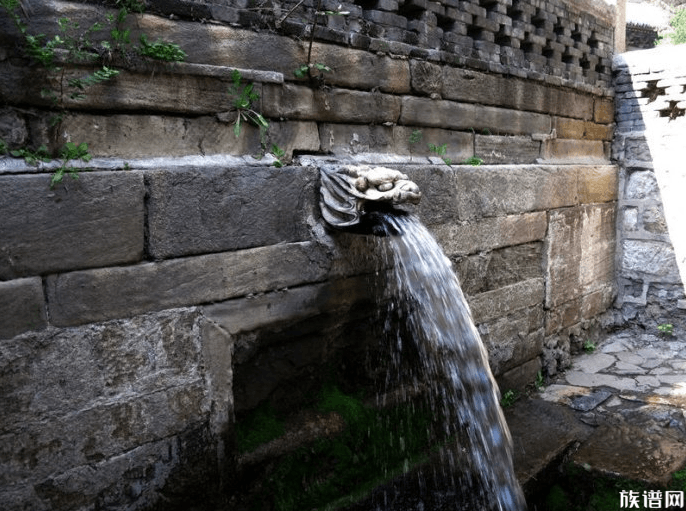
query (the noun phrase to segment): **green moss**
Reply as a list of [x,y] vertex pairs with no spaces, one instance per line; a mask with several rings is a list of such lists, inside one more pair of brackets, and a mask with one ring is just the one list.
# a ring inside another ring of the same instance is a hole
[[277,418],[276,413],[270,405],[266,404],[256,409],[252,414],[237,423],[236,428],[236,437],[237,447],[240,452],[250,452],[259,446],[283,435],[285,431],[283,421]]
[[[339,435],[318,441],[281,458],[267,478],[265,485],[268,489],[255,499],[263,502],[252,502],[255,509],[272,508],[278,511],[300,511],[308,509],[334,509],[359,499],[381,483],[402,473],[426,456],[431,447],[430,425],[432,416],[427,411],[408,402],[390,409],[379,410],[365,405],[360,398],[345,394],[335,387],[328,387],[321,392],[316,406],[319,411],[327,413],[339,413],[346,423],[346,429]],[[263,425],[266,418],[260,417]]]

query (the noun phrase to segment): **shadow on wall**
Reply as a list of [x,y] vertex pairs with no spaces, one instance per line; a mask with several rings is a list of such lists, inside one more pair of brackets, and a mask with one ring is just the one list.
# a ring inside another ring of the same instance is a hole
[[686,45],[651,49],[617,55],[614,60],[614,75],[616,95],[616,130],[612,153],[620,167],[619,207],[621,212],[618,224],[618,293],[617,306],[621,309],[623,321],[635,321],[652,329],[661,324],[680,324],[686,327],[686,303],[683,284],[686,280],[686,229],[682,226],[686,214],[686,202],[683,195],[686,190],[686,115]]

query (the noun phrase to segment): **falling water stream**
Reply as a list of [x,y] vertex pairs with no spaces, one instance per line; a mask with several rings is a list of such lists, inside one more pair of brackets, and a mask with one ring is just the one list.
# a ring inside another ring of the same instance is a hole
[[400,372],[404,357],[413,351],[420,360],[411,386],[424,387],[434,416],[441,422],[438,426],[442,438],[457,440],[458,448],[451,450],[447,463],[456,474],[450,477],[466,502],[456,503],[453,509],[519,511],[526,510],[525,500],[513,470],[510,435],[499,402],[497,388],[488,364],[487,355],[450,262],[434,238],[415,216],[379,213],[379,224],[385,235],[379,238],[380,249],[390,270],[386,291],[386,335],[391,341],[391,368],[387,379],[394,379],[393,371]]

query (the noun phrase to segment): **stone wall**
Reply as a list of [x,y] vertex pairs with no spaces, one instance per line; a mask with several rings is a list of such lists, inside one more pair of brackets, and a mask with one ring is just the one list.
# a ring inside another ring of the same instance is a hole
[[617,306],[621,312],[621,321],[635,322],[653,330],[659,324],[671,324],[683,328],[686,304],[683,285],[686,256],[682,225],[685,212],[683,205],[684,175],[683,169],[684,153],[683,134],[686,118],[686,70],[682,65],[684,50],[678,46],[633,52],[615,57],[616,89],[617,93],[616,112],[617,130],[613,147],[613,156],[620,165],[618,240],[618,259],[619,291]]
[[[327,232],[318,209],[318,165],[323,162],[369,163],[400,167],[419,184],[426,198],[417,210],[454,263],[502,389],[524,388],[542,368],[552,374],[569,362],[570,344],[580,345],[592,323],[614,300],[614,253],[617,174],[609,161],[614,105],[605,81],[609,11],[581,2],[466,2],[396,5],[382,2],[344,7],[356,15],[326,17],[312,46],[313,61],[326,63],[333,70],[312,81],[292,74],[307,58],[309,41],[287,35],[299,24],[264,31],[264,12],[232,3],[150,2],[152,11],[129,20],[133,41],[142,33],[178,43],[189,55],[186,64],[151,64],[135,58],[112,62],[121,72],[114,80],[89,87],[82,99],[69,96],[69,81],[90,67],[65,61],[56,72],[46,72],[27,59],[7,18],[0,17],[0,136],[12,149],[86,142],[93,159],[68,163],[89,170],[50,189],[50,177],[61,161],[30,165],[20,158],[0,157],[0,305],[0,398],[3,410],[0,499],[6,509],[174,509],[184,509],[201,497],[231,498],[242,464],[234,448],[234,422],[267,402],[283,412],[301,409],[321,386],[333,379],[360,386],[370,379],[365,353],[377,343],[374,286],[380,270],[373,256],[374,240],[366,236]],[[93,3],[31,2],[30,27],[38,33],[55,34],[55,20],[65,15],[87,27],[108,12]],[[270,121],[266,135],[247,123],[236,138],[229,86],[234,69],[261,95],[252,107]],[[455,62],[443,42],[459,34],[463,61]],[[507,61],[508,48],[539,54],[537,59]],[[284,148],[286,167],[275,169],[272,143]],[[475,155],[484,166],[459,165]],[[584,58],[602,69],[585,73]],[[42,90],[58,91],[57,106]],[[446,145],[440,157],[428,147]]]

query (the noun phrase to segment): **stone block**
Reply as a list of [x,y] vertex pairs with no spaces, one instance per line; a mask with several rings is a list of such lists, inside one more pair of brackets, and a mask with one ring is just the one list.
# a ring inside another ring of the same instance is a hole
[[26,122],[22,116],[15,110],[10,108],[0,108],[0,140],[4,141],[10,148],[18,148],[24,146],[28,139],[28,132]]
[[451,185],[459,192],[456,202],[458,217],[463,220],[544,210],[574,205],[577,200],[577,185],[579,168],[572,166],[559,166],[527,165],[517,166],[504,165],[491,167],[486,166],[457,169]]
[[579,169],[578,174],[578,203],[583,204],[616,201],[618,197],[618,167],[609,165],[599,165],[597,166],[587,166]]
[[555,117],[553,125],[558,137],[562,139],[597,140],[603,140],[607,141],[612,140],[613,133],[613,129],[611,125],[603,125],[577,119],[572,119],[561,117]]
[[540,357],[536,357],[502,374],[497,374],[496,380],[501,391],[503,393],[510,389],[522,391],[535,380],[538,373],[542,368]]
[[206,155],[219,154],[257,154],[261,151],[260,136],[258,128],[249,123],[242,123],[240,138],[235,136],[233,123],[223,122],[214,117],[202,117],[188,118],[152,115],[104,115],[70,114],[65,116],[59,128],[61,133],[67,134],[75,140],[88,140],[89,152],[95,156],[130,158],[161,157],[171,157],[198,154]]
[[565,164],[579,163],[582,164],[602,164],[609,163],[609,156],[606,152],[603,141],[597,140],[554,139],[545,143],[544,148],[544,161],[552,163]]
[[148,249],[151,256],[160,259],[198,253],[218,252],[285,242],[301,241],[309,238],[307,218],[315,214],[315,170],[307,167],[286,167],[279,169],[268,167],[209,168],[203,167],[153,171],[146,174],[148,189]]
[[232,335],[243,333],[262,328],[273,328],[292,323],[325,313],[348,309],[356,302],[370,300],[370,283],[368,277],[353,277],[319,284],[316,284],[264,294],[255,297],[241,298],[204,306],[203,310],[205,315]]
[[671,244],[659,241],[626,239],[622,243],[621,267],[620,272],[623,277],[645,280],[646,277],[663,282],[679,283],[680,278],[675,251]]
[[[227,331],[209,319],[204,319],[199,322],[200,326],[200,335],[207,388],[207,398],[211,403],[210,408],[211,412],[210,425],[212,433],[219,438],[226,436],[232,430],[234,413],[233,380],[233,361],[234,339]],[[217,451],[220,458],[220,471],[222,464],[226,462],[226,451],[220,447]]]
[[396,122],[400,116],[401,98],[387,94],[338,89],[313,89],[293,84],[284,84],[283,86],[271,85],[265,85],[262,101],[263,114],[269,117],[280,118],[291,120],[314,120],[326,122],[357,123],[361,124],[370,123]]
[[431,229],[444,250],[449,257],[454,256],[471,254],[481,251],[487,251],[506,246],[522,244],[543,239],[546,232],[547,224],[545,212],[489,218],[459,225],[455,224],[448,224],[432,225]]
[[467,298],[476,324],[489,322],[506,316],[518,310],[543,304],[545,293],[545,282],[543,278],[534,278],[473,296]]
[[0,308],[3,312],[0,318],[0,339],[8,339],[24,332],[43,329],[47,326],[46,305],[44,297],[41,278],[35,277],[4,281],[0,281]]
[[530,164],[535,162],[540,156],[541,142],[533,140],[529,137],[521,136],[515,136],[475,135],[474,140],[474,153],[487,164]]
[[105,397],[154,394],[164,389],[194,385],[201,379],[201,346],[195,328],[199,316],[197,310],[179,309],[78,328],[33,332],[4,342],[0,362],[0,381],[4,390],[0,399],[3,408],[2,431],[20,430],[23,424],[39,424],[48,417],[61,417],[88,410]]
[[614,114],[614,101],[611,99],[601,98],[597,98],[594,102],[594,108],[593,119],[596,123],[605,124],[609,124],[613,122]]
[[524,280],[542,277],[542,242],[534,242],[504,248],[472,255],[455,258],[453,263],[459,278],[463,292],[467,295],[473,295],[492,290]]
[[443,70],[444,75],[442,96],[447,99],[507,107],[518,110],[558,115],[575,118],[589,120],[593,118],[593,96],[583,94],[546,85],[542,83],[533,81],[484,73],[468,69],[454,68],[445,66]]
[[645,170],[646,171],[636,171],[631,173],[626,181],[625,195],[625,199],[660,200],[660,189],[654,172]]
[[546,306],[552,309],[572,300],[591,293],[613,282],[614,276],[615,228],[615,205],[611,203],[594,205],[585,205],[551,212],[546,247],[546,264],[545,271],[547,283],[546,296]]
[[543,348],[544,326],[544,313],[542,303],[531,307],[518,310],[503,317],[478,325],[481,338],[489,354],[489,364],[494,374],[500,374],[529,360],[541,354]]
[[0,279],[6,279],[93,267],[137,262],[143,257],[144,205],[144,190],[143,175],[137,172],[81,172],[78,181],[65,177],[63,183],[51,190],[49,186],[50,178],[46,175],[0,176],[0,187],[3,191],[0,202],[3,221],[0,227]]
[[220,301],[235,297],[274,290],[324,279],[332,263],[321,247],[313,243],[290,243],[258,248],[121,267],[105,268],[51,276],[47,278],[48,299],[51,322],[59,326],[70,326],[130,316],[156,310]]
[[410,63],[412,89],[417,92],[427,95],[437,95],[441,93],[442,87],[442,67],[425,61],[411,60]]
[[[41,483],[50,478],[59,478],[77,468],[104,462],[152,442],[159,441],[184,431],[190,425],[196,425],[204,419],[207,413],[203,384],[200,380],[191,386],[174,387],[138,398],[120,399],[112,403],[94,403],[90,406],[62,416],[46,416],[43,421],[23,423],[21,427],[4,435],[0,458],[8,469],[0,473],[0,484],[3,488],[16,481],[27,480]],[[90,493],[90,489],[98,485],[99,481],[81,480],[81,493]],[[45,420],[50,420],[50,427],[45,427]]]
[[486,129],[494,133],[518,134],[549,133],[551,128],[551,121],[549,116],[530,112],[519,111],[502,108],[482,106],[451,101],[405,96],[402,99],[402,110],[399,121],[400,124],[415,126],[446,127],[459,130],[473,129],[478,131]]

